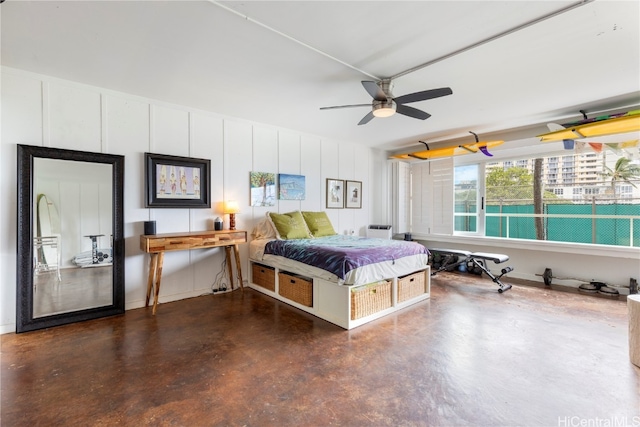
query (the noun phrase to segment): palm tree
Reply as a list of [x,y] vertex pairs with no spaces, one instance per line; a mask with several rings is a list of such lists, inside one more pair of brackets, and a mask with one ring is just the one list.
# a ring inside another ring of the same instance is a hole
[[[544,186],[542,180],[543,158],[536,158],[534,161],[533,193],[534,213],[537,214],[543,214],[544,205],[543,202],[543,196]],[[537,240],[545,240],[545,236],[544,217],[536,216],[534,220]]]
[[605,165],[604,166],[605,171],[601,174],[606,178],[611,180],[611,188],[615,201],[616,197],[616,184],[619,182],[624,182],[636,187],[634,180],[640,177],[640,166],[633,164],[629,158],[625,157],[622,157],[617,160],[613,169]]

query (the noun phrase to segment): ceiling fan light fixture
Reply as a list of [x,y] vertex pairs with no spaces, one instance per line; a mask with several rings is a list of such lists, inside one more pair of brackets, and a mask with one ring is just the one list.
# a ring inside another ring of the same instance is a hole
[[395,114],[397,106],[393,100],[388,100],[386,101],[374,102],[372,111],[374,116],[380,118],[389,117]]

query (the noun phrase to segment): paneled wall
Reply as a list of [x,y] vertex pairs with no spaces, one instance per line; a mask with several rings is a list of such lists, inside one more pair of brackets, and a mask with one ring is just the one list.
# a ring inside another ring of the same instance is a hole
[[[125,155],[125,245],[126,309],[144,306],[148,257],[139,250],[139,239],[145,220],[157,220],[157,233],[213,229],[213,218],[223,216],[221,206],[224,200],[238,200],[241,210],[237,217],[237,228],[248,230],[270,210],[281,212],[296,210],[324,210],[326,178],[363,181],[363,209],[329,209],[328,213],[338,233],[365,234],[367,224],[388,222],[386,196],[386,163],[384,153],[356,144],[309,135],[179,106],[8,68],[2,68],[1,92],[2,102],[0,158],[3,202],[0,210],[1,238],[0,279],[0,333],[15,330],[16,226],[16,143]],[[211,159],[211,189],[212,209],[144,209],[144,156],[146,152]],[[160,301],[165,302],[199,295],[210,290],[216,276],[223,268],[224,250],[210,249],[167,253],[165,257]],[[274,207],[249,207],[249,175],[251,171],[298,174],[306,176],[306,199],[302,201],[278,201]],[[249,245],[241,245],[245,281]],[[225,229],[229,221],[225,216]]]

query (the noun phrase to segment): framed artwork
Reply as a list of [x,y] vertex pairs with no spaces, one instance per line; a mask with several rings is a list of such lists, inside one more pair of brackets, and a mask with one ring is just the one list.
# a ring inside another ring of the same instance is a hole
[[327,178],[326,183],[326,208],[344,208],[344,180],[333,179]]
[[278,176],[278,199],[283,200],[305,200],[306,193],[305,190],[305,176],[300,175],[280,174]]
[[345,190],[345,208],[362,208],[362,182],[358,181],[353,181],[347,180]]
[[250,198],[251,196],[250,204],[252,207],[267,206],[275,206],[275,174],[266,172],[250,172]]
[[145,153],[145,207],[150,208],[211,208],[210,191],[210,160],[149,153]]

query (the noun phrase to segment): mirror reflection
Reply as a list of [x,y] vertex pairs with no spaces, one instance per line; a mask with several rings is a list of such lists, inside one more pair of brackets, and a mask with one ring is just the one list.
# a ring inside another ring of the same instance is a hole
[[35,158],[33,172],[34,195],[33,253],[34,257],[33,272],[33,318],[105,306],[113,304],[113,247],[112,165],[105,164],[44,158]]

